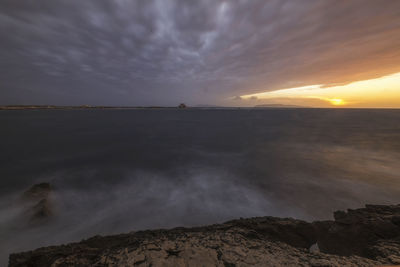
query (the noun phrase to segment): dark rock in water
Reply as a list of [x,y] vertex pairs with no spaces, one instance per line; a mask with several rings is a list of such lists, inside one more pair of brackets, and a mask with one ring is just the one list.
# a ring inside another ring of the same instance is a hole
[[52,189],[51,185],[48,183],[41,183],[33,185],[30,189],[29,189],[23,193],[22,198],[23,200],[28,201],[39,201],[43,199],[47,199]]
[[180,108],[186,108],[187,106],[183,103],[182,103],[177,107]]
[[[310,223],[288,218],[262,217],[229,221],[223,224],[200,227],[165,230],[142,231],[106,237],[98,236],[73,244],[40,248],[34,251],[20,253],[10,255],[9,266],[152,266],[311,266],[373,266],[389,264],[400,264],[400,226],[399,222],[400,206],[375,206],[367,205],[365,209],[350,210],[346,213],[340,212],[335,214],[336,220]],[[320,253],[316,250],[308,251],[311,245],[319,247]]]
[[50,197],[52,190],[52,186],[48,183],[40,183],[34,185],[29,189],[23,193],[21,199],[24,204],[25,208],[25,215],[29,217],[29,222],[30,224],[39,222],[42,223],[53,215],[52,207]]
[[48,199],[42,199],[34,206],[30,209],[30,214],[31,212],[30,218],[30,222],[33,223],[40,221],[46,220],[47,219],[53,215],[53,210],[52,212],[51,204]]

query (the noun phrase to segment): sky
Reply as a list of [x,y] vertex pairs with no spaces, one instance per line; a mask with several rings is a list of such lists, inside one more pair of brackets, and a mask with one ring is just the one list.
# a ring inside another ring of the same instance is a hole
[[147,106],[154,105],[175,106],[182,102],[190,105],[251,106],[267,104],[297,105],[315,107],[400,107],[400,1],[396,0],[298,0],[294,1],[276,0],[201,0],[195,1],[173,0],[56,0],[0,0],[0,105],[23,104]]

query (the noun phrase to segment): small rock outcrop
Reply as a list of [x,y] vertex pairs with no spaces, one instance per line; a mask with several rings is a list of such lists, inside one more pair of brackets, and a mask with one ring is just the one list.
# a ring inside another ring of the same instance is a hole
[[111,236],[98,236],[76,243],[59,246],[45,247],[32,251],[10,255],[9,266],[127,266],[242,266],[371,266],[400,264],[400,205],[385,206],[367,205],[366,208],[335,213],[335,221],[326,221],[310,223],[289,218],[262,217],[229,221],[222,224],[190,228],[178,228],[166,230],[141,231]]
[[34,185],[29,189],[22,194],[21,198],[21,202],[26,208],[24,213],[29,217],[29,223],[35,223],[39,222],[41,223],[46,220],[50,218],[53,214],[53,210],[51,206],[50,196],[52,191],[52,186],[48,183],[40,183]]
[[52,190],[50,183],[49,183],[43,182],[45,183],[41,183],[33,185],[33,186],[23,193],[22,198],[23,200],[28,201],[36,201],[44,199],[47,199]]
[[187,106],[183,103],[182,103],[177,107],[181,109],[187,108]]

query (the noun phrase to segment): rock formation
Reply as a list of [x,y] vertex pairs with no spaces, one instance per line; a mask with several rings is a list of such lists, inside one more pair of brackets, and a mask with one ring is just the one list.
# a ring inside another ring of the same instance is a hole
[[23,193],[22,198],[24,200],[31,201],[35,201],[45,199],[47,199],[49,195],[52,190],[51,185],[48,183],[40,183],[34,185],[29,189]]
[[41,223],[51,217],[53,213],[50,200],[50,196],[52,191],[52,186],[48,183],[40,183],[34,185],[29,189],[22,194],[21,200],[22,204],[26,207],[24,213],[25,215],[29,217],[29,223],[36,223],[40,222]]
[[183,108],[187,108],[186,104],[182,103],[178,106],[178,108],[183,109]]
[[348,210],[348,212],[338,211],[334,213],[335,221],[315,222],[313,224],[318,236],[318,244],[321,251],[328,253],[346,256],[353,255],[357,255],[378,260],[387,260],[392,263],[400,264],[400,205],[394,206],[370,205],[366,205],[366,208],[353,210]]
[[289,218],[262,217],[229,221],[223,224],[191,228],[178,228],[167,230],[142,231],[104,237],[98,236],[72,244],[42,248],[32,251],[10,255],[9,267],[24,266],[154,266],[221,266],[225,267],[238,266],[373,266],[389,264],[400,264],[400,205],[385,206],[367,205],[366,208],[335,213],[335,221],[324,221],[310,223]]

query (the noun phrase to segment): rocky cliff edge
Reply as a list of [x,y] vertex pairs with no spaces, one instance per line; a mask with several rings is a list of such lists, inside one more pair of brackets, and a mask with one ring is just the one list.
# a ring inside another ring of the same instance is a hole
[[201,227],[141,231],[111,236],[96,236],[78,243],[41,248],[31,251],[9,255],[9,267],[32,266],[194,266],[221,266],[225,267],[242,266],[363,266],[400,265],[400,205],[366,205],[366,208],[334,212],[335,221],[319,221],[311,223],[289,218],[261,217],[235,220],[220,224]]

